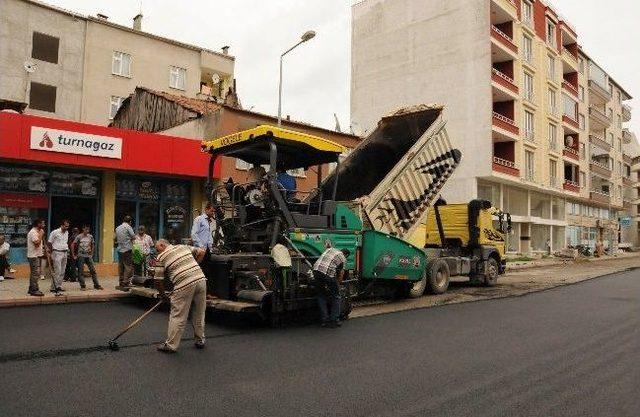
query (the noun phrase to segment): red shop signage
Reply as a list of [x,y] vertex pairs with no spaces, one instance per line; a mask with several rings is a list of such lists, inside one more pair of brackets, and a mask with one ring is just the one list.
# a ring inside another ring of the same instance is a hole
[[13,193],[0,193],[0,207],[7,207],[30,208],[39,208],[44,209],[48,208],[48,197],[43,195],[36,195]]

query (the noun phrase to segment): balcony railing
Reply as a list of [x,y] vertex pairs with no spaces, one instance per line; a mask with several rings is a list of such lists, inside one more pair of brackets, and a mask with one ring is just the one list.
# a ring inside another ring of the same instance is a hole
[[517,54],[518,48],[514,42],[513,38],[502,31],[494,25],[491,25],[491,29],[492,37],[502,44],[504,46],[513,52]]
[[612,122],[611,118],[608,116],[601,110],[597,107],[591,105],[589,109],[589,114],[592,120],[602,125],[605,129],[610,127]]
[[549,142],[548,140],[549,145],[549,149],[553,151],[557,151],[558,150],[557,141],[555,138],[549,138]]
[[525,90],[524,93],[524,99],[529,102],[533,104],[535,104],[535,95],[533,91],[531,90]]
[[572,148],[568,147],[565,146],[563,150],[563,156],[579,161],[580,160],[578,151]]
[[572,116],[570,116],[565,113],[562,118],[564,122],[568,124],[575,129],[580,129],[580,126],[578,121]]
[[629,122],[631,119],[631,112],[632,110],[630,106],[625,104],[622,107],[622,113],[623,121],[625,122]]
[[522,23],[527,26],[533,29],[533,18],[530,16],[524,16],[523,14],[522,19]]
[[590,189],[590,196],[591,200],[602,203],[608,203],[610,200],[610,194],[606,192],[605,191],[592,189],[591,191]]
[[493,159],[493,171],[499,172],[518,177],[520,176],[520,172],[515,162],[504,159],[494,156]]
[[634,135],[633,135],[629,129],[625,128],[622,132],[622,138],[624,143],[626,144],[630,144],[633,140]]
[[595,135],[589,135],[590,142],[600,148],[606,152],[610,151],[614,145],[610,144],[600,137]]
[[563,189],[574,192],[579,193],[580,191],[580,187],[579,183],[568,179],[565,179],[563,185]]
[[590,168],[592,173],[600,176],[607,179],[610,179],[612,174],[611,168],[606,164],[599,162],[595,160],[591,160],[590,163]]
[[565,80],[563,80],[562,85],[562,87],[576,98],[579,98],[579,93],[578,91],[574,85]]
[[519,129],[515,121],[499,113],[494,111],[493,114],[493,122],[494,126],[498,127],[516,135],[519,135]]
[[559,117],[559,110],[558,106],[552,105],[550,105],[549,108],[549,112],[552,116]]
[[606,102],[610,101],[612,97],[612,93],[606,88],[602,86],[597,82],[593,80],[589,80],[589,91],[593,93],[599,97],[602,101]]
[[516,94],[518,94],[519,90],[515,83],[514,79],[503,73],[495,68],[492,68],[492,80],[498,84],[506,88]]

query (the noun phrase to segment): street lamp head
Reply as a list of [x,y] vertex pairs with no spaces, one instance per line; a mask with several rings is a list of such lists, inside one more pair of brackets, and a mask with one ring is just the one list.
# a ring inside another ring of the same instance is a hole
[[301,36],[302,42],[310,41],[309,40],[315,37],[316,33],[315,31],[309,30],[311,31],[307,31]]

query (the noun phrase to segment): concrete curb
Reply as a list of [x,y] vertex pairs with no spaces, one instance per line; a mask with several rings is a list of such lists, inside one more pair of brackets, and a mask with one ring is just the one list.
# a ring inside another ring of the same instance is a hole
[[22,298],[4,299],[0,300],[0,309],[5,308],[31,306],[45,305],[78,303],[99,302],[107,302],[132,297],[132,295],[128,293],[123,293],[119,294],[109,294],[90,296],[92,295],[66,295],[55,297],[39,297],[29,296],[29,298]]

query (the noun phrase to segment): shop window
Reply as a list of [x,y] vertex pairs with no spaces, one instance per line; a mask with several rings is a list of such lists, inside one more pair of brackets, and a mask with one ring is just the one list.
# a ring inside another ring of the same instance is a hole
[[539,193],[531,192],[531,216],[538,217],[546,219],[550,219],[550,197]]
[[187,243],[190,236],[191,217],[190,194],[190,186],[189,182],[155,179],[147,179],[135,177],[118,177],[116,183],[116,205],[115,222],[119,225],[125,215],[131,215],[134,221],[134,226],[145,226],[147,232],[153,239],[164,238],[174,243]]
[[565,218],[565,214],[566,210],[565,207],[565,200],[560,198],[552,198],[552,219],[555,220],[564,220]]
[[499,207],[501,203],[500,200],[500,186],[495,184],[482,183],[478,183],[478,198],[481,199],[490,201],[494,207]]
[[56,97],[57,87],[48,85],[32,82],[30,84],[30,89],[29,108],[49,112],[56,112]]
[[521,216],[528,216],[528,203],[527,192],[513,187],[505,187],[504,199],[505,199],[504,203],[505,207],[504,210],[508,212],[512,215]]
[[514,223],[512,226],[512,231],[506,236],[506,240],[507,252],[515,253],[519,252],[520,244],[520,224]]
[[556,251],[564,248],[565,246],[565,227],[557,226],[552,226],[553,236],[553,245],[552,247],[554,251]]
[[58,63],[59,47],[59,38],[37,32],[33,32],[32,41],[32,52],[31,56],[32,58],[56,64]]
[[531,226],[531,247],[533,251],[542,252],[546,252],[548,241],[550,244],[550,226],[544,225],[539,225],[535,224]]

